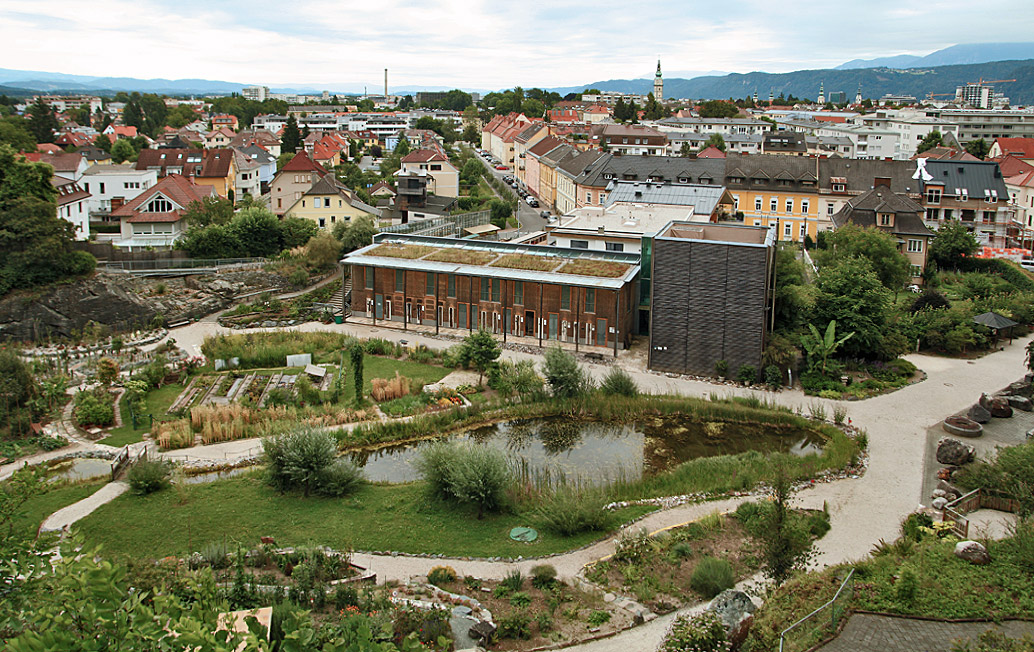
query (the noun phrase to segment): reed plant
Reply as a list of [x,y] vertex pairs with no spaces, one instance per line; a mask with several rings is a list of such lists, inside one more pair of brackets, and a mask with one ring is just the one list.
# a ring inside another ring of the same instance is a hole
[[406,396],[410,393],[411,385],[411,380],[407,377],[401,376],[397,370],[393,379],[375,378],[371,380],[372,389],[371,394],[375,401],[382,402],[399,398]]

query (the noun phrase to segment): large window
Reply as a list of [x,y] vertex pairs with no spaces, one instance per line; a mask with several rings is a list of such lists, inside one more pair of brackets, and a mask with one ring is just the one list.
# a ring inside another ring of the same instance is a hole
[[404,292],[405,288],[405,270],[396,269],[395,272],[395,292]]
[[173,209],[173,203],[162,197],[157,197],[150,202],[149,202],[145,211],[151,213],[162,213],[171,212]]
[[447,296],[450,298],[456,298],[456,278],[455,274],[448,274],[448,281]]
[[618,243],[606,242],[606,250],[609,251],[619,252],[623,252],[623,243]]
[[923,244],[922,240],[918,239],[909,239],[908,242],[907,251],[910,253],[921,253],[923,250]]
[[762,200],[760,197],[756,197],[758,198],[755,198],[755,205],[754,207],[756,212],[760,212],[762,209]]
[[371,266],[367,266],[365,269],[364,275],[365,289],[373,289],[374,277],[374,268]]
[[595,288],[587,288],[585,292],[585,311],[589,313],[595,313]]
[[570,286],[561,286],[561,310],[570,310],[570,298],[571,290]]
[[521,281],[514,281],[514,303],[518,305],[523,305],[524,301],[523,282]]
[[480,299],[483,303],[489,301],[490,295],[490,279],[483,277],[481,280],[481,292]]
[[929,187],[926,192],[926,199],[927,203],[932,204],[939,204],[941,200],[942,193],[942,189],[939,187]]
[[793,213],[793,200],[792,198],[788,198],[785,203],[786,213],[790,214]]
[[429,273],[425,273],[426,283],[425,295],[434,295],[436,292],[436,277],[434,273],[427,272]]
[[491,284],[491,301],[496,302],[500,302],[500,289],[501,283],[500,279],[492,279]]
[[770,211],[774,213],[777,212],[778,208],[778,199],[777,197],[774,197],[770,198]]
[[571,240],[571,245],[570,243],[571,248],[576,249],[588,249],[588,244],[589,244],[587,240]]

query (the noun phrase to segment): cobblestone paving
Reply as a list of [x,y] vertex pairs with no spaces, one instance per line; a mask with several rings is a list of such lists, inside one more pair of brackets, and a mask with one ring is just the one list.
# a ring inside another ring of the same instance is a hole
[[1006,621],[1001,624],[989,623],[952,623],[864,614],[853,614],[839,636],[831,642],[820,648],[822,652],[949,652],[955,639],[974,639],[988,629],[995,629],[1012,638],[1019,638],[1026,634],[1034,635],[1034,623],[1023,621]]

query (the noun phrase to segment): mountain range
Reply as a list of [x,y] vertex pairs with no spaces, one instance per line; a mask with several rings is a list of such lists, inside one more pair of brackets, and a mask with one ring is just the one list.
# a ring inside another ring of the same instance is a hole
[[1025,42],[1023,43],[983,43],[954,45],[923,56],[907,55],[899,55],[866,60],[856,59],[837,66],[836,70],[885,67],[900,68],[930,67],[984,63],[996,61],[1034,59],[1034,43]]

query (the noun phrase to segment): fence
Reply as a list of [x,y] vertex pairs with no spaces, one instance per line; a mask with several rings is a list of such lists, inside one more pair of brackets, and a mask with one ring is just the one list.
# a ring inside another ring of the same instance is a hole
[[968,537],[969,520],[965,515],[971,512],[983,508],[1012,513],[1019,511],[1019,502],[1000,491],[978,488],[945,505],[942,511],[942,520],[951,524],[953,533],[964,539]]
[[490,211],[480,211],[470,213],[418,220],[385,228],[380,231],[385,233],[418,235],[444,237],[462,237],[464,229],[490,223]]
[[223,267],[266,264],[267,258],[228,258],[208,259],[186,258],[171,259],[165,258],[149,258],[151,259],[111,261],[104,264],[104,270],[114,272],[125,272],[130,273],[134,272]]
[[[853,579],[854,569],[851,569],[834,595],[831,599],[781,632],[779,644],[779,652],[784,652],[784,646],[789,633],[796,629],[828,608],[830,612],[830,616],[828,633],[832,634],[837,631],[837,624],[847,611],[847,606],[853,596]],[[821,631],[826,628],[826,622],[818,626]]]

